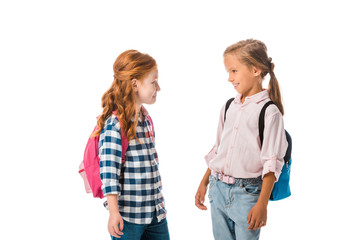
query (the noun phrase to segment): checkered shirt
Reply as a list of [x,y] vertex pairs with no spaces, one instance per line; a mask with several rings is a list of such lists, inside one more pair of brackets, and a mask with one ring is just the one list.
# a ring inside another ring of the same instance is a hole
[[[113,115],[106,120],[104,128],[100,134],[99,145],[100,169],[100,174],[103,185],[102,190],[104,195],[117,194],[118,198],[119,211],[123,219],[129,222],[139,224],[150,224],[155,214],[159,222],[166,217],[166,213],[163,196],[161,192],[162,186],[161,179],[158,167],[158,161],[154,138],[151,137],[151,124],[149,120],[141,121],[140,116],[136,129],[136,135],[140,142],[135,139],[129,141],[128,149],[125,155],[125,163],[121,164],[122,151],[120,129],[120,123],[116,117]],[[147,115],[146,109],[142,114]]]

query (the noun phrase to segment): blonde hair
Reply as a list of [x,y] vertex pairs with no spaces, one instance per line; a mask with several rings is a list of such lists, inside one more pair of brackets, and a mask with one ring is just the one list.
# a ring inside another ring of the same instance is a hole
[[[97,122],[98,130],[94,132],[92,136],[96,136],[100,134],[105,124],[106,119],[111,115],[113,111],[117,111],[117,117],[121,123],[128,140],[129,141],[135,138],[137,139],[136,134],[136,128],[138,120],[138,113],[136,108],[135,93],[132,86],[132,79],[136,79],[142,81],[153,69],[157,67],[156,61],[148,54],[141,53],[136,50],[127,50],[118,56],[113,66],[114,78],[112,85],[102,96],[102,103],[103,111]],[[132,121],[133,116],[135,120]]]
[[269,96],[270,98],[275,104],[284,116],[284,108],[282,102],[281,94],[279,85],[276,77],[274,73],[274,69],[275,65],[272,62],[272,58],[268,57],[267,53],[267,49],[266,45],[262,42],[258,40],[251,39],[247,39],[238,42],[228,47],[224,52],[224,56],[228,54],[233,54],[237,57],[239,61],[249,66],[253,66],[261,70],[261,79],[263,80],[268,73],[270,74],[270,80],[268,88]]

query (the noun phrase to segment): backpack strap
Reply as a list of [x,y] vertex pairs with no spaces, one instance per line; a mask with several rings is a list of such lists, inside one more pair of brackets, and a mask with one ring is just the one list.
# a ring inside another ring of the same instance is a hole
[[260,147],[262,147],[263,141],[264,130],[265,118],[265,114],[266,110],[269,105],[274,104],[272,101],[270,101],[266,103],[265,104],[262,109],[260,113],[258,126],[259,130],[260,142],[261,143]]
[[[259,129],[259,133],[261,145],[262,147],[263,140],[263,136],[265,120],[265,115],[266,109],[269,105],[274,104],[272,101],[270,101],[266,103],[265,104],[261,110],[259,118],[259,122],[258,125]],[[226,113],[230,105],[234,99],[235,98],[230,98],[227,102],[225,106],[224,121],[226,120]]]
[[[274,102],[270,101],[266,103],[265,103],[260,113],[259,120],[258,124],[260,141],[261,145],[262,147],[264,134],[265,120],[265,114],[266,110],[269,105],[274,104]],[[287,131],[285,129],[286,138],[288,143],[288,147],[285,155],[284,158],[285,163],[287,163],[290,161],[291,155],[292,145],[292,141],[291,137]],[[232,98],[228,100],[225,107],[224,120],[225,122],[226,118],[226,113],[231,103],[234,99],[235,98]]]
[[[269,105],[274,104],[272,101],[268,101],[263,107],[260,113],[259,120],[259,133],[261,145],[262,147],[263,142],[264,128],[265,120],[265,113],[266,109]],[[286,164],[289,163],[291,156],[292,145],[292,141],[291,137],[287,131],[285,130],[286,139],[288,143],[288,147],[286,153],[284,157],[284,161]]]
[[288,147],[285,155],[284,158],[285,163],[288,163],[290,161],[292,148],[292,140],[290,135],[285,129],[286,138],[288,143]]
[[128,141],[125,133],[121,122],[119,118],[117,116],[117,111],[113,111],[112,113],[117,117],[120,124],[121,143],[122,147],[122,156],[121,160],[122,159],[121,163],[124,163],[125,161],[125,155],[128,148]]
[[122,152],[122,163],[126,162],[125,161],[125,155],[128,148],[128,141],[125,133],[124,132],[124,127],[123,129],[122,124],[119,119],[120,124],[121,136]]
[[150,121],[151,127],[151,133],[150,133],[153,138],[154,135],[154,125],[151,117],[149,116],[151,115],[147,115],[147,119]]
[[235,98],[230,98],[226,103],[225,107],[224,118],[224,123],[226,119],[226,113],[230,105],[234,99]]

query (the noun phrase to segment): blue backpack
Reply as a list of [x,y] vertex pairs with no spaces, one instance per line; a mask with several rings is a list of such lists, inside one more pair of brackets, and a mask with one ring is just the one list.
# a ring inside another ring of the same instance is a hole
[[[292,145],[292,141],[291,137],[285,129],[286,138],[288,143],[288,147],[286,153],[284,157],[284,161],[285,163],[282,169],[282,171],[278,180],[274,185],[270,198],[270,200],[274,201],[281,200],[290,196],[291,194],[289,182],[290,180],[290,173],[292,161],[291,155]],[[272,101],[268,101],[263,107],[260,113],[258,127],[259,125],[259,132],[261,147],[263,142],[263,137],[265,122],[265,113],[266,109],[269,105],[274,104]],[[232,98],[227,101],[225,108],[224,121],[226,120],[226,113],[230,105],[234,98]]]

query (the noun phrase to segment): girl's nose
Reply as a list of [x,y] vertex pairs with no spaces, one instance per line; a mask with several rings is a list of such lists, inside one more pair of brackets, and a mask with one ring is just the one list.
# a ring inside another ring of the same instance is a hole
[[156,91],[160,91],[161,89],[157,81],[156,83]]
[[228,80],[229,82],[233,82],[234,81],[229,75]]

